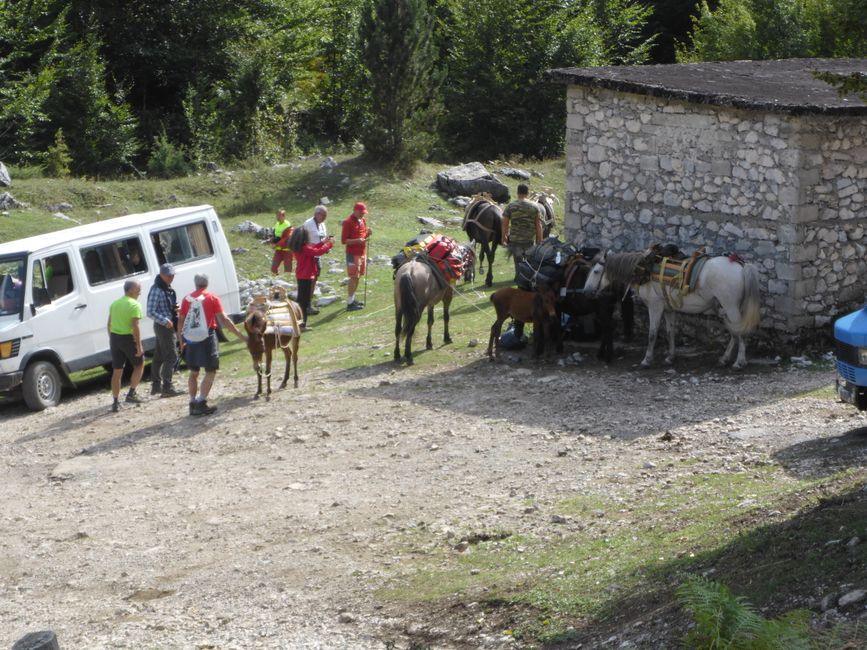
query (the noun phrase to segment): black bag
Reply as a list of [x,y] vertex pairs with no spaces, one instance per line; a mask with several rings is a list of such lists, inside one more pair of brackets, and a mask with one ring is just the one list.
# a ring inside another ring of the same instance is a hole
[[527,252],[524,259],[519,262],[515,281],[518,287],[527,290],[534,290],[538,285],[551,286],[561,283],[564,279],[566,265],[569,258],[579,253],[574,245],[562,242],[557,237],[552,236],[533,246]]

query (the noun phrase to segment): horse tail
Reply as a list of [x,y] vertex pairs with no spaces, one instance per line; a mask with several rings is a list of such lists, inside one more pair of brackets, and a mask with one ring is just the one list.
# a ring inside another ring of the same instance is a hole
[[401,313],[403,321],[402,328],[402,334],[406,335],[418,321],[421,315],[421,309],[415,293],[414,287],[411,275],[405,272],[400,278],[399,283],[400,305]]
[[733,333],[739,336],[745,335],[755,330],[759,323],[760,319],[760,298],[759,279],[758,272],[755,266],[751,264],[744,264],[743,268],[744,278],[744,289],[740,305],[741,317],[739,322],[730,324]]

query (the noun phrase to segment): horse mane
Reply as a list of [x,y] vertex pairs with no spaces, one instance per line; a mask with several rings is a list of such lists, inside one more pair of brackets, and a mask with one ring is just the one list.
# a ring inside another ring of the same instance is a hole
[[644,252],[625,252],[623,253],[612,253],[607,255],[605,259],[605,272],[608,277],[611,284],[618,285],[628,285],[634,282],[636,278],[636,271],[647,256]]

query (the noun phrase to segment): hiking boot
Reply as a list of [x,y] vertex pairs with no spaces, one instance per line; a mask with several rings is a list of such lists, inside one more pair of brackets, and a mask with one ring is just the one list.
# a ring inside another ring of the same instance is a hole
[[173,397],[185,394],[185,391],[178,390],[171,385],[168,385],[162,389],[161,393],[161,397]]
[[310,306],[307,311],[308,315],[317,315],[321,314],[320,309]]
[[195,406],[192,415],[199,416],[204,416],[214,414],[217,410],[217,406],[209,406],[206,401],[200,401],[195,403]]
[[146,400],[141,397],[134,391],[131,391],[126,395],[125,402],[135,404],[143,404]]
[[313,329],[312,326],[310,326],[304,323],[299,323],[299,327],[302,333],[303,332],[309,331]]
[[162,390],[161,385],[159,382],[154,382],[151,386],[150,395],[155,396],[161,394]]
[[111,408],[111,412],[116,413],[120,411],[120,405],[119,400],[115,399],[114,398]]
[[190,401],[189,404],[189,414],[190,416],[197,415],[198,407],[198,402],[196,401]]
[[352,302],[354,303],[350,303],[346,306],[347,311],[354,311],[363,309],[363,305],[357,302]]

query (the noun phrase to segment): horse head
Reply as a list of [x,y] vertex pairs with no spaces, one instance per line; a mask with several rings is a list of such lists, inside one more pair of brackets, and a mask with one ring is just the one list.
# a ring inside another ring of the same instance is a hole
[[263,314],[258,311],[252,311],[246,318],[244,322],[244,327],[248,335],[248,340],[247,345],[254,362],[254,368],[258,370],[258,366],[261,365],[261,359],[266,350],[266,346],[264,338],[267,326],[266,320]]
[[554,287],[548,286],[539,286],[534,293],[534,312],[539,315],[552,319],[557,319],[557,292]]
[[605,265],[609,252],[604,252],[597,255],[591,263],[591,267],[587,275],[584,287],[584,292],[597,292],[602,291],[608,287],[610,283],[605,272]]
[[461,268],[465,283],[474,282],[476,257],[474,246],[476,241],[472,240],[467,244],[460,246],[460,250],[462,262]]

